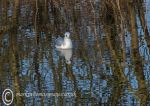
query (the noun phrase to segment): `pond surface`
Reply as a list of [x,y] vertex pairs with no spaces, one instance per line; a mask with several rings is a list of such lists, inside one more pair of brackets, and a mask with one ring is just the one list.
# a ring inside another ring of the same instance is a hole
[[[137,0],[137,2],[127,0],[123,0],[119,2],[116,0],[97,0],[93,1],[87,0],[69,0],[71,1],[63,0],[58,1],[56,0],[37,0],[33,1],[25,0],[27,1],[11,0],[2,0],[0,3],[0,96],[0,106],[4,105],[3,91],[7,88],[11,89],[14,95],[12,105],[19,106],[23,105],[30,106],[108,106],[114,105],[125,106],[150,106],[150,25],[150,0]],[[73,44],[73,49],[63,50],[57,50],[55,47],[55,41],[59,36],[63,37],[65,32],[71,32],[71,37]],[[12,100],[10,93],[6,99]]]

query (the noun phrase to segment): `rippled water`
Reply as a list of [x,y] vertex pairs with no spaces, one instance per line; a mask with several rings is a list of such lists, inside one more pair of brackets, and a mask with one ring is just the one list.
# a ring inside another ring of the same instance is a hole
[[[134,1],[128,4],[126,9],[126,4],[120,2],[120,10],[118,5],[114,6],[113,1],[108,2],[97,0],[93,4],[90,0],[87,2],[83,0],[68,1],[64,0],[60,2],[53,0],[49,0],[42,1],[38,0],[34,1],[2,0],[0,4],[0,81],[0,105],[4,105],[3,100],[3,91],[7,88],[11,89],[14,95],[12,105],[16,105],[53,106],[82,106],[118,105],[129,106],[150,106],[150,50],[149,52],[150,45],[150,1],[146,0],[141,2],[134,3]],[[65,31],[70,31],[73,44],[73,49],[59,51],[55,47],[55,39],[59,36],[64,36]],[[6,99],[10,99],[12,95],[8,94]],[[33,96],[32,93],[39,93]],[[52,95],[48,97],[48,93]]]

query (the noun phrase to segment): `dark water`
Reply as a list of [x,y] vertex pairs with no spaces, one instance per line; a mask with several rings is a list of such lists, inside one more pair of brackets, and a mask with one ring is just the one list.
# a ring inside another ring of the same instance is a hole
[[[1,0],[0,3],[0,96],[0,105],[4,105],[3,100],[3,91],[7,88],[11,89],[14,95],[12,105],[21,106],[21,105],[32,106],[79,106],[101,106],[99,105],[108,106],[114,105],[125,106],[150,106],[150,33],[150,0],[137,0],[136,2],[133,0],[121,0],[118,5],[118,0],[97,0],[93,1],[87,0],[69,0],[71,1],[63,0],[58,1],[56,0],[37,0],[33,1],[5,0]],[[66,31],[70,31],[74,49],[58,51],[55,47],[55,40],[58,36],[62,36]],[[12,94],[6,94],[7,100],[11,100]],[[60,94],[64,94],[69,92],[71,96],[67,95],[60,96]],[[41,93],[50,94],[54,96],[43,96],[44,95]],[[33,93],[38,93],[38,96],[32,96]]]

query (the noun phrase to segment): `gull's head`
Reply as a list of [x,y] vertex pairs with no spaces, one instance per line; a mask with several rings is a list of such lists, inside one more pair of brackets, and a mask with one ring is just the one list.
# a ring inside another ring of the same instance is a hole
[[70,32],[66,32],[65,35],[66,38],[70,38]]

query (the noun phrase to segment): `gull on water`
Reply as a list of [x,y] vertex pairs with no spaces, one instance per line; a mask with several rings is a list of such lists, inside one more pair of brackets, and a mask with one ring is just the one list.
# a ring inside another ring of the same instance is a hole
[[55,42],[55,47],[58,49],[71,49],[72,47],[72,42],[70,38],[70,34],[71,33],[67,32],[64,34],[64,38],[60,37],[57,38]]

